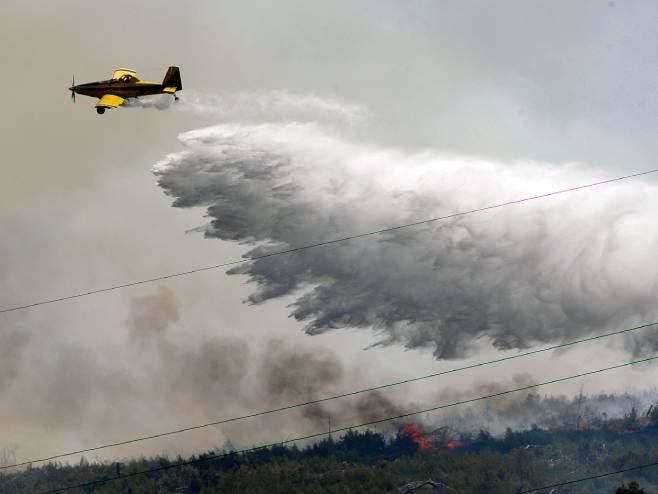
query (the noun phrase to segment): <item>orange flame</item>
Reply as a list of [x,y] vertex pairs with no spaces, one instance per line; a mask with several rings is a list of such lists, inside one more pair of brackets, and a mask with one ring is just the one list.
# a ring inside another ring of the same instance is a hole
[[429,442],[423,435],[418,426],[412,423],[408,423],[403,426],[403,434],[411,439],[414,444],[421,450],[435,450],[436,448],[432,445]]

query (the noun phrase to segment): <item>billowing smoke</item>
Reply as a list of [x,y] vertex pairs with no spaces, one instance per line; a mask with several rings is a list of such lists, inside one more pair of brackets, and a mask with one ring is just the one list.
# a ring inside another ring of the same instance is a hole
[[268,343],[259,367],[258,375],[268,394],[274,397],[282,403],[288,403],[292,400],[307,400],[317,396],[321,393],[335,392],[338,384],[342,383],[343,373],[342,365],[334,353],[321,348],[314,351],[292,346],[281,340],[273,340]]
[[[248,301],[253,304],[293,294],[292,317],[305,322],[307,334],[318,334],[336,328],[373,328],[382,335],[378,343],[431,348],[437,358],[456,358],[471,354],[477,343],[486,342],[500,349],[524,348],[537,343],[554,342],[656,318],[658,224],[654,217],[658,202],[658,187],[637,179],[526,203],[246,263],[231,269],[228,273],[245,275],[257,286]],[[601,171],[581,164],[509,163],[430,151],[412,153],[354,142],[313,123],[270,123],[257,125],[222,125],[183,133],[179,139],[186,149],[169,155],[153,167],[160,185],[174,200],[174,207],[205,207],[210,221],[205,230],[205,236],[251,244],[247,258],[562,189],[607,178]],[[656,349],[658,338],[645,338],[632,344],[636,352]]]
[[[301,403],[319,398],[338,394],[349,388],[350,377],[334,352],[324,348],[308,349],[297,346],[292,346],[280,340],[272,340],[268,344],[261,358],[257,372],[258,379],[263,391],[262,396],[267,397],[275,407],[292,403]],[[302,407],[298,411],[305,420],[309,420],[316,430],[321,430],[333,421],[334,425],[358,424],[393,416],[399,415],[411,409],[401,397],[398,390],[391,390],[387,393],[376,391],[333,402],[324,402]]]

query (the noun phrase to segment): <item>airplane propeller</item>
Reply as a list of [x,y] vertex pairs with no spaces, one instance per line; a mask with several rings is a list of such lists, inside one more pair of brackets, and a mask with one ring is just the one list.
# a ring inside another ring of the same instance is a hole
[[72,80],[72,84],[70,88],[69,88],[71,92],[71,96],[74,103],[75,103],[75,91],[74,89],[75,85],[75,81],[74,76],[73,74]]

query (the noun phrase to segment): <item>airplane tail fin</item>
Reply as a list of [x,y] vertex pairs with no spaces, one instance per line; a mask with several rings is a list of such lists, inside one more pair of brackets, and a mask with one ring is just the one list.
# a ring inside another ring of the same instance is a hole
[[175,90],[182,90],[182,85],[179,68],[174,66],[170,66],[167,71],[163,80],[163,85],[167,88],[175,88]]

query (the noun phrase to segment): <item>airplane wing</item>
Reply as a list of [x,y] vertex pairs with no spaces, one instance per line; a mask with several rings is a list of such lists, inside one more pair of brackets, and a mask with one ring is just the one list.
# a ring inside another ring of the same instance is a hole
[[114,108],[122,104],[126,100],[119,96],[110,94],[106,94],[101,97],[95,106],[97,108]]

